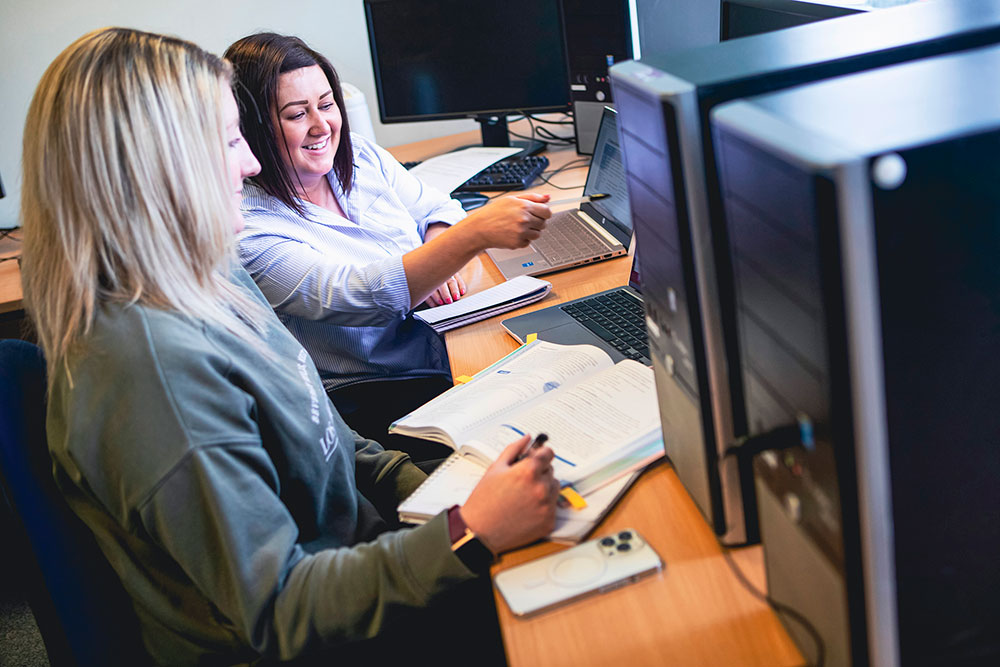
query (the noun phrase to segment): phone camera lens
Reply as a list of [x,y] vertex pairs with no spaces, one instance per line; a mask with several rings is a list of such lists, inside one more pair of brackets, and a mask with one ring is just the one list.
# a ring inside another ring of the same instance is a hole
[[601,546],[608,547],[614,546],[615,542],[614,538],[610,537],[604,537],[600,542]]
[[630,544],[626,542],[622,542],[622,543],[617,544],[616,549],[621,552],[625,552],[630,550],[631,549],[631,545]]
[[623,531],[618,534],[618,537],[620,540],[627,541],[632,539],[633,535],[630,531]]

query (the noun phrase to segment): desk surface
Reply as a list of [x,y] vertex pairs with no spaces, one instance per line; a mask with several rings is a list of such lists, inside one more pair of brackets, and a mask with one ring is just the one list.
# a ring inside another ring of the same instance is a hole
[[[22,309],[22,292],[18,262],[15,258],[0,262],[0,314],[16,311]],[[0,240],[0,258],[17,257],[21,251],[20,233],[19,229],[13,235]]]
[[[611,592],[596,596],[530,619],[515,618],[498,594],[497,605],[508,661],[512,667],[537,665],[574,667],[617,664],[727,665],[759,665],[771,667],[803,664],[803,659],[772,611],[743,588],[727,566],[716,539],[669,464],[660,464],[647,471],[595,531],[596,536],[627,527],[637,529],[661,555],[666,567],[660,574]],[[631,258],[625,257],[543,276],[553,284],[552,293],[541,302],[445,334],[454,377],[471,375],[518,347],[499,325],[501,319],[627,283]],[[475,132],[390,149],[401,160],[420,160],[476,139]],[[480,290],[502,281],[502,276],[484,254],[462,270],[470,289]],[[734,560],[762,591],[765,586],[761,549],[754,547],[734,552]],[[505,554],[494,568],[496,572],[566,547],[544,542]],[[543,184],[533,190],[552,194],[554,198],[580,194],[586,172],[584,168],[562,172],[552,180],[556,185],[580,187],[568,192]],[[580,157],[571,149],[548,151],[552,169]]]

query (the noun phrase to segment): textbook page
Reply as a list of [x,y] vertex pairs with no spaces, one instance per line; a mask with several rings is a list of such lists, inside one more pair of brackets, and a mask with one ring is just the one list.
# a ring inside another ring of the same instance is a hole
[[462,449],[480,451],[485,459],[493,460],[513,440],[523,433],[547,433],[548,445],[555,453],[553,464],[555,476],[562,481],[576,481],[580,471],[590,471],[593,464],[613,458],[630,444],[661,431],[652,369],[632,360],[623,360],[617,364],[590,375],[574,384],[556,389],[546,394],[543,400],[537,400],[504,415],[503,419],[475,431]]
[[[476,429],[502,422],[503,416],[515,409],[536,400],[569,383],[613,365],[610,357],[597,347],[586,345],[559,345],[540,340],[522,347],[478,374],[468,383],[456,386],[394,423],[389,431],[434,440],[456,448]],[[516,431],[507,431],[508,442],[521,436]],[[488,460],[496,459],[497,450]]]

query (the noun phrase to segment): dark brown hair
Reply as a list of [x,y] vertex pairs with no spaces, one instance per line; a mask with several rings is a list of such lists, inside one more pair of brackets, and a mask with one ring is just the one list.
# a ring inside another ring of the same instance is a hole
[[333,160],[333,170],[345,194],[350,191],[353,180],[353,152],[345,104],[339,78],[331,63],[323,56],[310,48],[300,38],[265,32],[242,38],[230,46],[224,55],[235,69],[235,93],[241,109],[241,128],[244,136],[261,165],[261,172],[250,180],[302,215],[306,213],[295,194],[298,177],[286,173],[281,151],[287,151],[282,128],[271,121],[271,111],[277,108],[278,79],[281,74],[314,65],[320,66],[329,81],[342,118],[339,144]]

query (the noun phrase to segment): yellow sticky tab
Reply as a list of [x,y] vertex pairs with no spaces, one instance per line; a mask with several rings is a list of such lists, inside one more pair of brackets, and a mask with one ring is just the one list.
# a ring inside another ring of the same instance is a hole
[[587,507],[587,503],[584,498],[571,487],[562,487],[560,491],[561,497],[565,499],[576,510],[580,510]]
[[529,344],[537,340],[537,333],[531,333],[526,336],[525,344]]
[[468,382],[473,379],[472,378],[472,377],[467,375],[463,375],[458,377],[454,380],[458,383],[463,384]]

